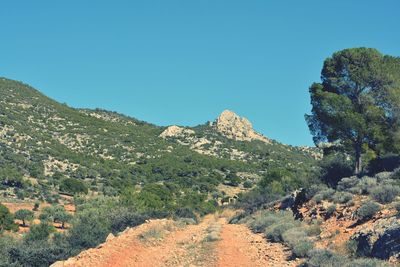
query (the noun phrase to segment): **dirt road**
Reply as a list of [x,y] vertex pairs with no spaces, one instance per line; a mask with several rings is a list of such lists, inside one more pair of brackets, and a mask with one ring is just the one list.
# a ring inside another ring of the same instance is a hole
[[241,267],[252,266],[296,266],[295,262],[286,261],[288,253],[282,245],[267,242],[261,235],[254,234],[245,225],[231,225],[227,223],[226,219],[215,216],[207,216],[202,222],[196,225],[183,226],[169,220],[154,220],[135,228],[127,230],[115,238],[110,237],[108,241],[97,248],[85,251],[76,257],[64,262],[58,262],[54,266],[79,266],[101,267],[138,266],[142,267],[167,266],[216,266],[221,267],[236,266]]

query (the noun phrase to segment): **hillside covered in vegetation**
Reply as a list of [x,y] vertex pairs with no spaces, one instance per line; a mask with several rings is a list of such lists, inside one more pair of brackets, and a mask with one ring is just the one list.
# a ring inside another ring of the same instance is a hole
[[278,266],[330,267],[337,266],[396,266],[400,261],[400,142],[400,59],[369,48],[353,48],[337,52],[325,60],[321,74],[321,82],[313,83],[309,90],[312,108],[305,118],[317,147],[295,147],[279,143],[255,131],[250,121],[226,109],[216,120],[193,127],[176,126],[161,127],[110,111],[71,108],[50,99],[28,85],[4,78],[0,80],[0,266],[48,266],[52,264],[87,264],[96,262],[96,266],[106,266],[102,257],[113,263],[116,258],[123,264],[148,260],[149,247],[154,246],[158,259],[169,266],[180,263],[213,266],[221,259],[229,260],[239,250],[243,264],[261,266],[274,263]]

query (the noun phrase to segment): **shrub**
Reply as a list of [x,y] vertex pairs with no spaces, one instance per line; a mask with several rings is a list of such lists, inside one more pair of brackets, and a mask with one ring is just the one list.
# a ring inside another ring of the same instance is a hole
[[26,243],[22,243],[21,245],[15,246],[10,250],[10,261],[15,265],[6,265],[9,266],[49,266],[56,261],[65,259],[72,255],[68,254],[68,248],[57,245],[47,241],[48,240],[43,240],[34,242]]
[[314,195],[313,200],[316,201],[314,202],[318,204],[322,202],[323,198],[323,195],[321,194],[318,194]]
[[313,250],[308,253],[309,259],[306,266],[313,267],[343,267],[346,261],[343,256],[339,256],[328,250],[324,250],[316,249],[318,250]]
[[316,236],[320,234],[321,232],[321,227],[316,223],[311,224],[309,227],[306,228],[306,232],[308,236]]
[[371,219],[379,210],[380,212],[380,207],[377,203],[370,201],[365,203],[356,211],[356,214],[357,218],[361,221],[365,221]]
[[253,185],[253,184],[250,180],[246,180],[243,184],[243,187],[247,189],[251,188]]
[[378,187],[373,188],[370,192],[371,196],[377,201],[382,204],[386,204],[392,202],[400,193],[400,188],[397,186],[387,185],[383,185]]
[[400,202],[396,202],[394,205],[394,207],[399,215],[400,213]]
[[17,267],[19,265],[16,265],[12,264],[10,256],[10,252],[16,247],[20,246],[20,242],[17,242],[17,240],[11,236],[7,235],[3,235],[0,239],[0,266],[8,267],[9,266]]
[[335,203],[343,204],[347,203],[353,199],[353,195],[347,192],[336,192],[333,197],[334,204]]
[[306,257],[310,250],[311,251],[313,248],[313,244],[312,242],[308,240],[302,239],[303,240],[298,240],[292,247],[292,252],[294,255],[294,256],[302,258]]
[[325,216],[327,219],[333,216],[333,215],[336,211],[336,207],[337,209],[336,205],[332,204],[334,205],[331,205],[327,208]]
[[384,267],[388,266],[386,262],[379,260],[375,259],[361,258],[352,261],[345,265],[345,267]]
[[45,241],[49,238],[50,234],[54,232],[55,231],[53,226],[45,222],[39,223],[41,224],[31,226],[30,230],[26,236],[25,237],[25,241],[30,242]]
[[282,238],[285,243],[292,249],[292,252],[295,257],[305,257],[307,254],[313,247],[312,243],[308,240],[307,235],[307,234],[304,228],[300,227],[295,227],[290,229],[283,233]]
[[194,220],[197,221],[197,217],[191,208],[184,207],[186,208],[179,208],[174,212],[175,217],[180,218],[189,218]]
[[12,213],[10,213],[9,209],[5,206],[1,204],[0,205],[0,233],[1,233],[5,230],[10,230],[17,231],[18,229],[18,224],[17,226],[14,222],[14,217]]
[[339,181],[337,186],[337,190],[342,191],[350,191],[351,193],[351,188],[355,187],[359,184],[360,180],[359,178],[355,176],[350,176],[352,177],[347,177],[342,179]]
[[96,246],[101,243],[105,241],[106,238],[110,231],[110,227],[109,223],[102,214],[100,210],[92,209],[86,209],[80,212],[76,215],[68,234],[68,241],[75,252],[78,252],[84,249],[91,248]]
[[34,204],[33,211],[38,211],[40,206],[40,202],[36,201]]
[[265,232],[266,228],[270,227],[276,224],[279,224],[283,222],[289,222],[294,221],[294,218],[292,213],[287,211],[281,212],[276,212],[266,211],[255,215],[253,219],[248,223],[250,227],[254,232],[259,233]]
[[319,194],[321,194],[323,200],[325,200],[332,201],[334,193],[335,193],[335,190],[330,188],[326,189],[320,192]]
[[297,226],[298,224],[297,225],[294,221],[290,222],[281,222],[273,225],[267,228],[266,227],[265,234],[268,239],[269,239],[274,242],[282,242],[283,240],[283,234],[288,230]]
[[117,234],[123,231],[127,228],[130,227],[134,227],[139,225],[145,222],[150,217],[135,212],[126,208],[118,208],[115,210],[111,211],[111,212],[108,217],[109,221],[110,219],[111,230],[113,234]]
[[277,215],[274,214],[269,212],[265,212],[267,213],[264,213],[255,217],[253,221],[250,224],[250,228],[256,233],[260,233],[264,232],[266,228],[274,224],[278,221],[278,219]]
[[374,174],[385,171],[392,171],[396,168],[400,166],[400,156],[392,154],[388,154],[381,157],[371,160],[367,168],[369,173]]
[[72,194],[77,194],[82,193],[86,194],[88,193],[88,189],[86,185],[83,181],[73,178],[66,178],[61,181],[60,187],[60,191],[61,191]]
[[358,185],[353,189],[355,189],[353,193],[362,194],[364,195],[369,193],[371,189],[377,185],[377,180],[374,178],[366,176],[364,176],[360,181]]
[[353,174],[353,170],[351,162],[347,160],[344,155],[333,155],[324,158],[321,163],[322,175],[321,179],[327,184],[332,187],[336,187],[339,181],[344,177],[348,177]]

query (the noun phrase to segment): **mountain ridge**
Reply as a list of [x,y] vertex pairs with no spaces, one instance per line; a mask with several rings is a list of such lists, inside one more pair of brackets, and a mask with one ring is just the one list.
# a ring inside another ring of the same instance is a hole
[[[51,99],[28,85],[1,77],[0,82],[0,92],[3,96],[0,100],[0,143],[4,148],[0,154],[0,169],[7,173],[16,173],[13,183],[2,181],[3,187],[9,196],[14,196],[19,192],[23,191],[26,197],[45,198],[55,197],[63,180],[69,178],[81,180],[88,186],[91,192],[98,192],[112,196],[127,186],[142,186],[149,183],[159,182],[177,184],[196,194],[209,194],[217,190],[217,185],[226,183],[242,187],[246,181],[253,184],[270,168],[288,168],[300,175],[313,169],[316,159],[311,152],[297,147],[287,146],[272,140],[267,143],[257,139],[249,141],[236,140],[216,130],[216,127],[205,124],[194,127],[187,127],[181,136],[163,135],[168,128],[158,126],[121,114],[100,109],[74,109]],[[248,121],[239,119],[246,131],[244,135],[253,131]],[[12,190],[16,182],[20,187]]]

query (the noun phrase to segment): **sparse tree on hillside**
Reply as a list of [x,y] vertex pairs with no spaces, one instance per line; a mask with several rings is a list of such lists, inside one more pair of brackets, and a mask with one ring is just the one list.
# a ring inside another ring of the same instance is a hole
[[376,50],[368,48],[354,48],[344,50],[334,53],[332,57],[325,60],[321,75],[322,83],[314,83],[310,88],[312,111],[312,115],[306,115],[306,119],[316,144],[323,142],[331,142],[344,151],[354,156],[354,171],[357,175],[362,169],[362,154],[367,151],[378,151],[385,140],[389,125],[390,106],[388,104],[388,97],[394,81],[390,72],[387,67],[388,57],[381,54]]
[[22,221],[22,226],[25,227],[26,225],[26,221],[30,221],[34,219],[34,213],[32,211],[25,209],[20,209],[22,210],[18,210],[15,214],[15,218]]
[[43,211],[40,216],[39,215],[40,220],[50,222],[57,223],[61,223],[61,228],[64,229],[65,227],[65,223],[67,223],[72,219],[72,215],[67,212],[63,206],[50,206],[52,207],[47,207],[43,209]]

